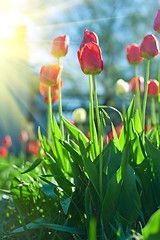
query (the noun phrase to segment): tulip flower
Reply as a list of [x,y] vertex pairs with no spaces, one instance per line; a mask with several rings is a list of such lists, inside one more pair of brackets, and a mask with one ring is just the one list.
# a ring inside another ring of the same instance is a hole
[[74,110],[73,115],[74,122],[80,124],[84,123],[86,120],[86,116],[87,114],[85,109],[83,108],[78,108]]
[[45,84],[48,85],[53,85],[57,83],[59,78],[62,71],[62,66],[58,64],[52,64],[50,65],[46,65],[41,68],[40,75],[40,81]]
[[91,43],[87,43],[82,49],[77,52],[78,57],[81,68],[85,75],[86,74],[91,75],[95,75],[100,74],[103,69],[103,62],[102,58],[101,51],[98,45],[93,42],[89,42]]
[[158,96],[158,94],[159,82],[158,81],[154,79],[150,79],[148,82],[148,91],[147,95],[150,96]]
[[117,80],[116,85],[116,91],[115,89],[116,95],[123,96],[128,92],[129,92],[129,84],[122,79],[118,79],[120,80]]
[[5,157],[8,155],[8,151],[5,147],[1,146],[0,147],[0,156]]
[[68,54],[69,42],[69,36],[65,35],[64,36],[60,36],[54,39],[53,40],[52,45],[52,49],[51,53],[53,56],[58,58],[66,56],[67,52]]
[[22,130],[20,133],[20,134],[19,138],[21,142],[27,142],[29,137],[28,136],[28,132],[26,130]]
[[128,61],[130,64],[134,64],[135,65],[140,63],[140,61],[141,63],[143,59],[140,54],[140,45],[135,44],[137,43],[132,43],[131,46],[127,46],[126,49],[126,54]]
[[39,150],[41,145],[39,140],[35,140],[37,141],[29,141],[26,147],[26,150],[30,153],[37,156],[39,155]]
[[159,9],[156,14],[153,25],[154,30],[159,33],[160,33],[160,9]]
[[85,45],[86,44],[92,42],[97,43],[95,44],[99,45],[99,42],[97,34],[91,31],[89,31],[86,29],[85,28],[84,35],[84,36],[80,46],[80,51]]
[[144,58],[148,59],[149,60],[155,57],[159,54],[159,42],[157,38],[153,35],[146,35],[140,46],[140,55]]
[[12,141],[10,136],[5,136],[2,141],[3,145],[4,146],[8,148],[10,148],[12,145]]
[[[143,76],[139,75],[138,78],[139,92],[142,93],[144,92],[144,80]],[[134,78],[136,77],[132,78],[129,84],[131,90],[134,94],[136,91],[136,78]]]

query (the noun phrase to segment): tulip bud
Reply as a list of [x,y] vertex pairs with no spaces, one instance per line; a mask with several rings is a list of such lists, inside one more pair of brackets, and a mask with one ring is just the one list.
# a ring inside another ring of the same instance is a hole
[[84,36],[80,46],[80,51],[85,45],[86,44],[92,42],[97,43],[95,44],[99,45],[98,35],[97,37],[96,33],[95,33],[91,31],[87,31],[89,30],[85,29],[84,34]]
[[27,142],[29,137],[28,136],[28,132],[24,130],[23,129],[20,133],[20,136],[19,137],[21,142]]
[[148,94],[147,92],[148,96],[158,96],[158,94],[159,82],[158,81],[154,79],[150,79],[148,82]]
[[156,14],[153,25],[154,30],[159,33],[160,33],[160,9],[159,9]]
[[2,146],[0,146],[0,156],[5,157],[8,155],[8,150]]
[[129,92],[129,84],[122,79],[118,79],[120,80],[117,80],[116,85],[116,92],[115,90],[116,94],[116,95],[123,96],[128,92]]
[[86,120],[86,116],[87,114],[85,109],[83,108],[76,108],[78,109],[74,110],[73,115],[74,122],[80,124],[84,123]]
[[2,139],[4,140],[2,141],[4,146],[8,148],[10,148],[12,145],[12,141],[10,136],[6,136]]
[[140,46],[140,53],[142,57],[147,59],[151,59],[155,57],[159,54],[159,42],[157,38],[153,35],[146,35]]
[[63,68],[61,65],[57,64],[52,64],[50,65],[46,65],[41,68],[40,75],[40,81],[45,84],[48,85],[53,85],[57,83]]
[[82,49],[77,52],[78,57],[79,61],[82,71],[86,74],[92,75],[96,75],[100,73],[103,69],[103,62],[102,58],[101,51],[98,45],[93,42],[89,42],[91,43],[86,44]]
[[51,53],[54,57],[58,57],[57,58],[66,56],[67,52],[68,54],[69,42],[69,36],[65,35],[64,36],[60,36],[54,39],[53,40],[52,45],[52,49]]
[[140,63],[140,61],[141,63],[143,59],[140,54],[140,45],[138,45],[134,43],[132,43],[131,46],[127,46],[126,48],[126,52],[128,61],[130,64],[134,64],[135,65]]
[[[144,80],[143,76],[139,75],[138,78],[139,92],[142,93],[144,92]],[[134,78],[136,77],[132,78],[129,84],[131,90],[134,94],[136,91],[136,78]]]

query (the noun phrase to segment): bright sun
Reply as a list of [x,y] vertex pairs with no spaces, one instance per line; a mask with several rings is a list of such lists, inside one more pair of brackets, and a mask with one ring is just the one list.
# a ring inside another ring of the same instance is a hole
[[[22,0],[17,0],[13,1],[9,0],[2,0],[0,8],[0,62],[1,66],[0,77],[0,132],[1,137],[5,132],[5,134],[16,135],[20,129],[26,127],[26,112],[25,108],[29,110],[29,99],[33,95],[29,84],[30,74],[32,74],[28,70],[28,65],[29,51],[26,39],[27,29],[30,23],[29,17],[28,19],[23,12],[26,1]],[[30,1],[28,0],[28,4]]]

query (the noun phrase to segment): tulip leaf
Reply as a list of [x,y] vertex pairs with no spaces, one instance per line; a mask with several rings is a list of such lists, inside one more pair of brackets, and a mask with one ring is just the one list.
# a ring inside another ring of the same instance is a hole
[[84,167],[85,170],[97,193],[99,196],[99,175],[96,168],[94,164],[89,157],[88,155],[87,157],[87,151],[85,146],[84,145],[82,139],[81,141],[81,136],[79,133],[79,145],[82,156]]
[[128,165],[125,172],[122,185],[121,191],[119,196],[118,205],[118,211],[123,218],[126,219],[126,224],[135,222],[139,216],[141,211],[140,208],[140,198],[139,194],[137,190],[136,181],[136,177],[135,173],[133,169],[130,165]]
[[28,169],[21,173],[22,174],[26,173],[31,171],[39,165],[42,161],[42,160],[43,159],[39,158],[34,161],[34,162]]
[[75,139],[76,142],[78,142],[79,138],[79,133],[81,136],[82,141],[85,145],[88,141],[88,138],[84,135],[82,131],[81,131],[76,127],[74,126],[62,116],[62,119],[71,136],[74,140]]
[[143,240],[159,240],[160,238],[160,223],[159,225],[160,221],[160,209],[156,211],[150,218],[147,224],[142,230],[142,232]]

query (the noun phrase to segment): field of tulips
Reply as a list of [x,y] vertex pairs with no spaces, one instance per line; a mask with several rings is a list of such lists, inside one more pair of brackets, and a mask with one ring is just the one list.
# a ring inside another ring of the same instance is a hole
[[[128,62],[135,71],[135,75],[129,83],[120,78],[117,82],[115,88],[115,93],[122,101],[122,112],[112,106],[99,106],[98,101],[96,83],[98,76],[103,70],[103,60],[98,37],[95,33],[85,29],[83,38],[77,54],[82,73],[88,75],[89,93],[89,131],[83,131],[83,124],[86,119],[86,111],[82,108],[76,109],[73,113],[73,122],[63,117],[61,89],[65,83],[61,77],[61,73],[65,67],[60,64],[61,57],[65,57],[68,52],[69,44],[69,36],[65,35],[55,38],[52,43],[51,53],[58,63],[42,66],[40,73],[40,92],[44,97],[44,102],[48,104],[48,112],[47,133],[43,132],[40,126],[38,130],[38,139],[29,139],[27,131],[23,130],[18,138],[21,145],[21,150],[17,157],[9,153],[12,142],[11,136],[5,136],[0,147],[0,174],[1,178],[0,185],[0,239],[53,240],[63,239],[92,240],[114,240],[118,239],[160,240],[160,150],[160,66],[157,79],[151,79],[149,70],[151,60],[159,54],[159,39],[152,34],[145,36],[141,44],[134,43],[126,47],[126,55]],[[160,8],[154,18],[153,29],[160,34]],[[52,111],[52,104],[58,101],[60,125]],[[114,112],[121,121],[120,125],[115,126],[109,114],[110,110]],[[138,75],[138,64],[146,64],[146,72],[145,77]],[[134,95],[127,109],[125,102],[125,95],[129,92]],[[150,103],[149,113],[145,110]],[[111,131],[107,132],[109,123]]]

